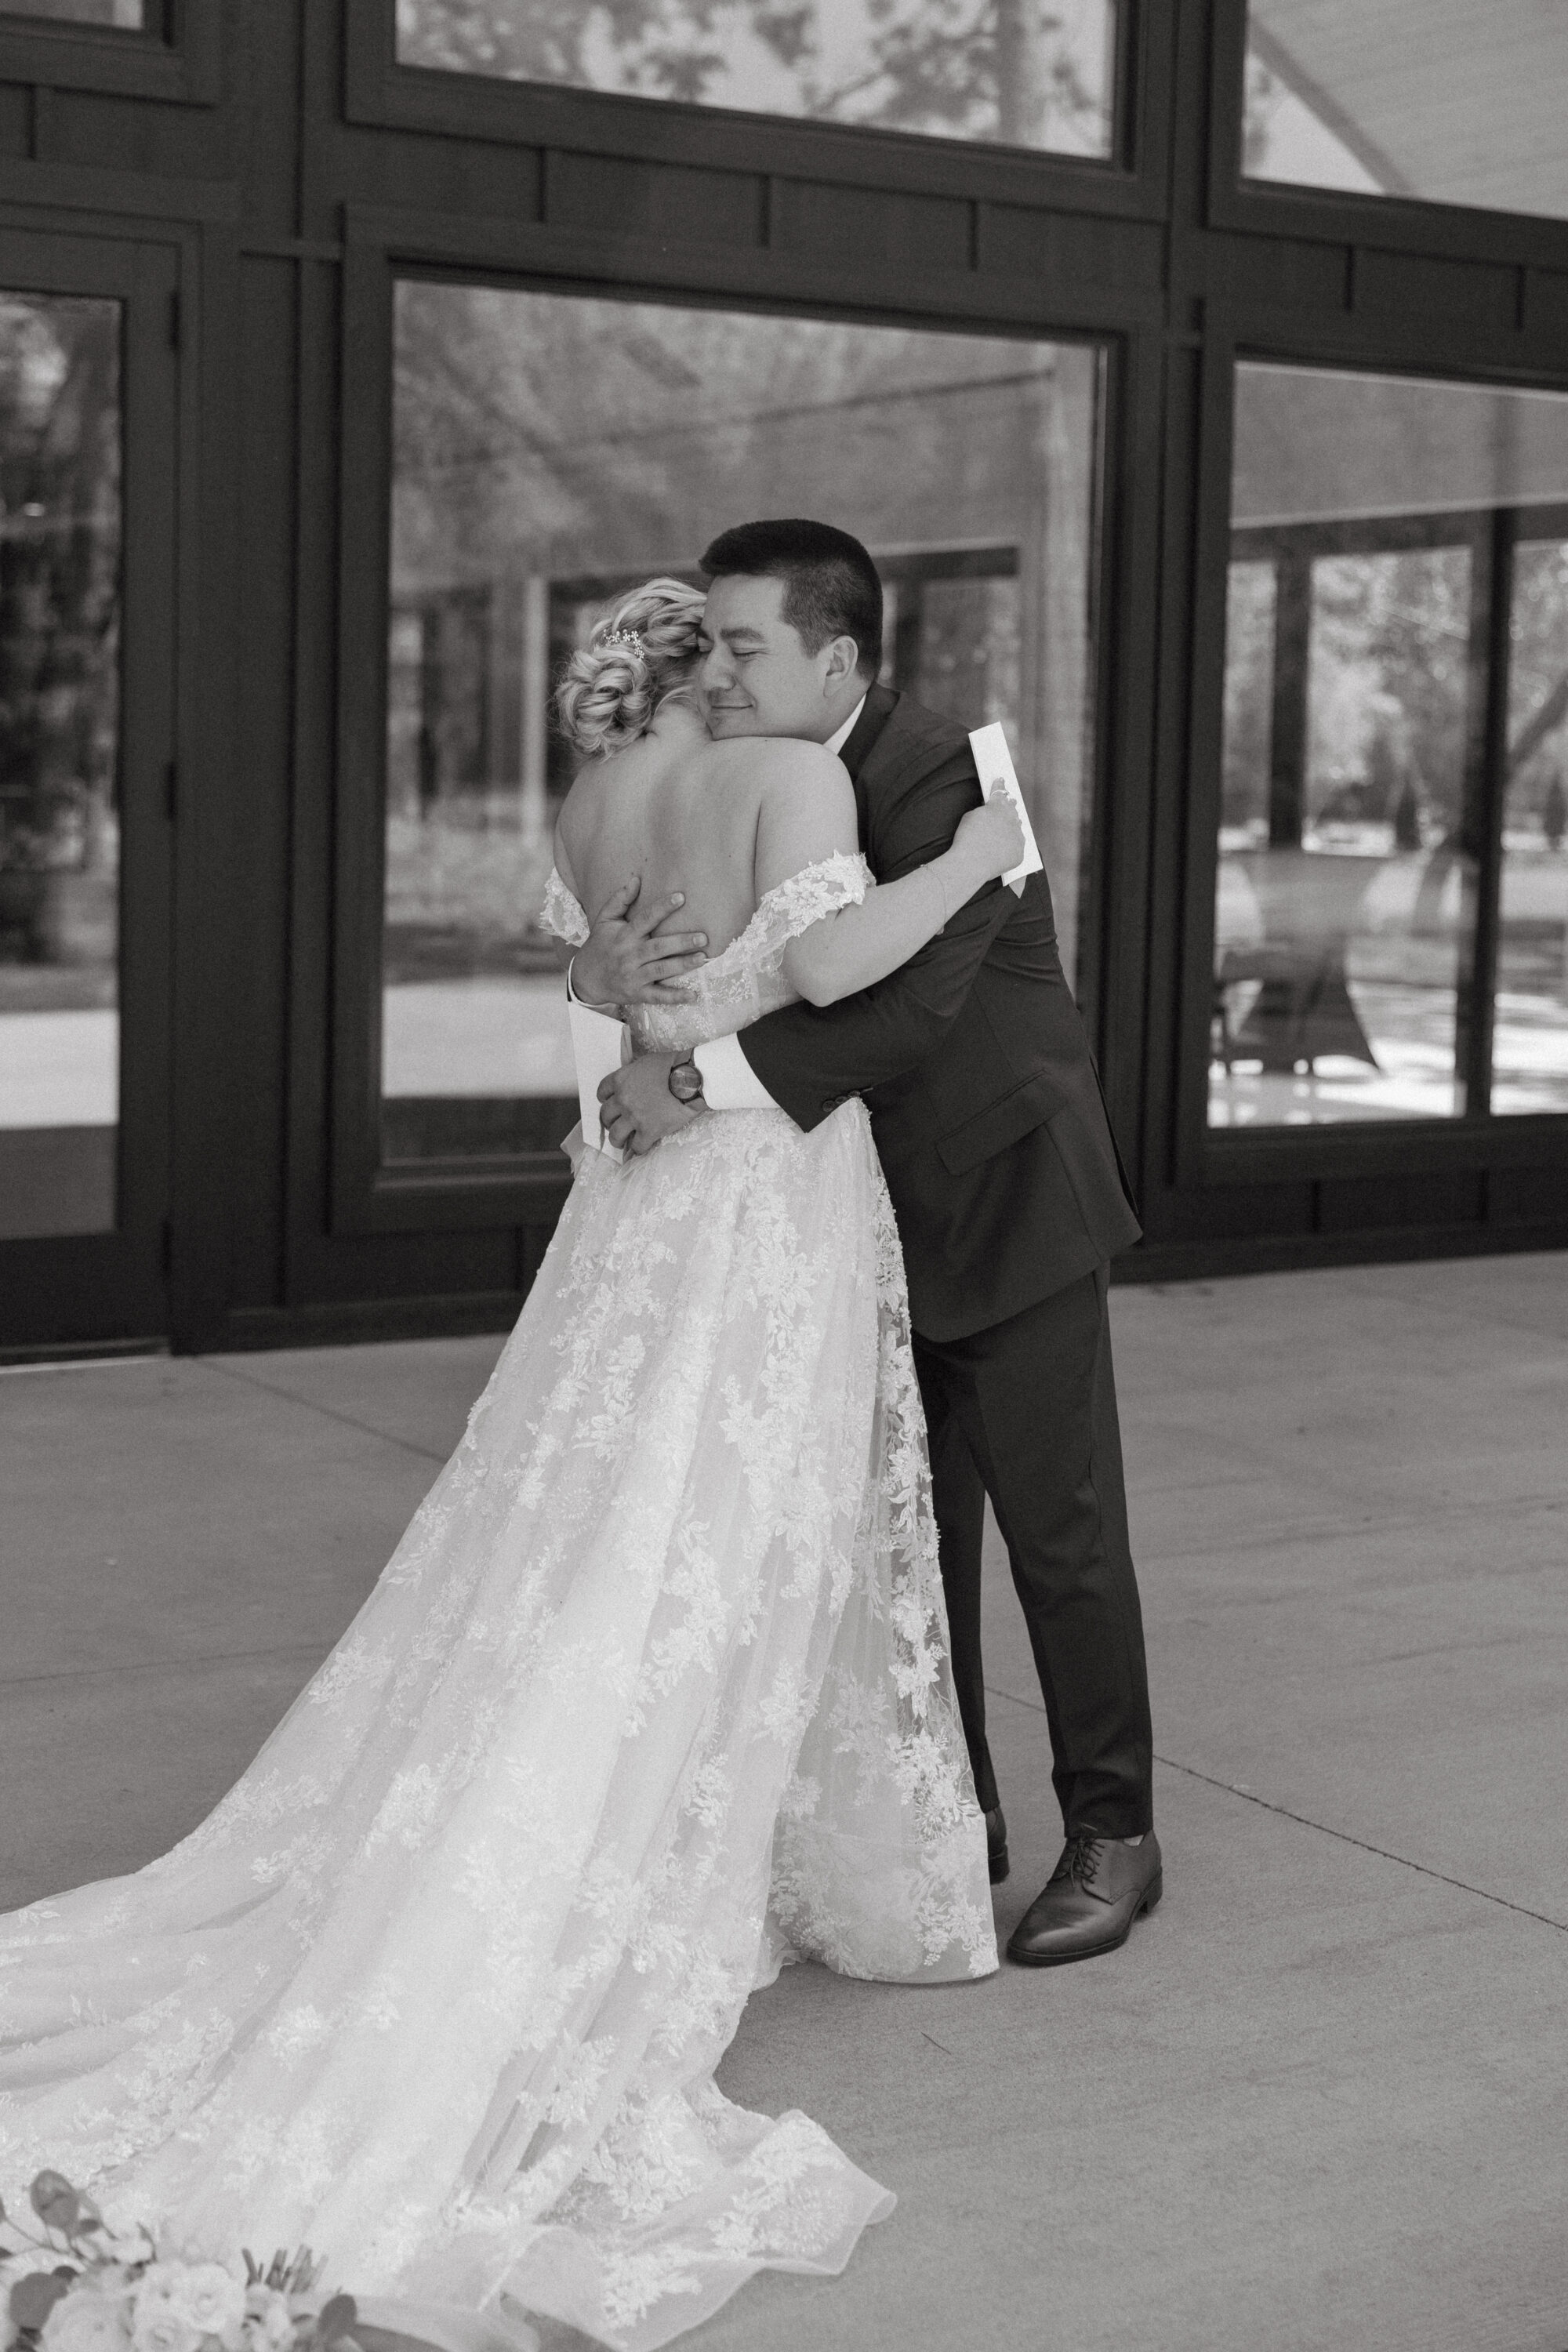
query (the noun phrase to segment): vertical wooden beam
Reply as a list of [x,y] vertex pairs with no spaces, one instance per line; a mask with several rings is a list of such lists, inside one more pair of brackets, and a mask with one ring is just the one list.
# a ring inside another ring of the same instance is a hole
[[1500,910],[1503,825],[1509,777],[1508,729],[1510,681],[1513,556],[1519,512],[1505,506],[1495,510],[1484,530],[1484,552],[1475,565],[1470,661],[1472,719],[1468,742],[1462,833],[1466,898],[1472,904],[1474,919],[1468,969],[1460,967],[1457,1009],[1456,1066],[1466,1086],[1466,1115],[1479,1118],[1489,1111]]
[[1271,848],[1301,846],[1306,813],[1306,778],[1309,741],[1309,687],[1311,611],[1311,559],[1306,552],[1293,550],[1280,554],[1276,566],[1276,601],[1268,803],[1268,844]]

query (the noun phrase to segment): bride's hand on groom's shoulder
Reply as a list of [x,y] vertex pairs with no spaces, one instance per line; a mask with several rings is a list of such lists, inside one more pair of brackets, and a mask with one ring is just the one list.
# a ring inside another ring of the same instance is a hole
[[619,1148],[639,1156],[650,1150],[656,1143],[700,1115],[702,1105],[681,1102],[669,1089],[670,1068],[688,1058],[684,1051],[639,1054],[601,1082],[598,1088],[601,1123],[606,1137]]
[[578,998],[594,1004],[655,1004],[685,1002],[689,990],[684,975],[707,961],[705,932],[666,929],[685,902],[679,892],[639,907],[640,877],[633,877],[615,891],[593,917],[589,938],[574,958],[573,988]]

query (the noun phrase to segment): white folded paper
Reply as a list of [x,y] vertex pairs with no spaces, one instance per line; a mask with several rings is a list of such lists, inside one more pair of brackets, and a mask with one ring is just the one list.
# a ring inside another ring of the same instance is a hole
[[1043,868],[1043,863],[1018,782],[1002,722],[998,721],[970,732],[969,739],[977,768],[983,797],[988,803],[996,790],[1003,790],[1012,799],[1024,830],[1026,851],[1022,861],[1001,878],[1020,896],[1026,877]]
[[603,1134],[597,1089],[602,1080],[621,1067],[623,1061],[623,1024],[618,1020],[573,1000],[568,1004],[570,1030],[577,1078],[583,1137],[586,1147],[600,1150],[619,1163],[624,1153]]

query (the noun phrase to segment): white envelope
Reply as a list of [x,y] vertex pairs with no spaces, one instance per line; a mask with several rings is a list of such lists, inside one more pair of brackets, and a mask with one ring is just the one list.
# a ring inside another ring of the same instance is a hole
[[983,797],[988,803],[996,790],[1005,791],[1013,801],[1024,830],[1026,851],[1021,862],[1001,878],[1020,896],[1026,877],[1043,868],[1043,863],[1018,782],[1002,722],[998,721],[970,732],[969,739],[977,768]]
[[601,1124],[597,1087],[603,1079],[621,1067],[623,1061],[623,1025],[620,1021],[572,1000],[568,1004],[570,1030],[577,1078],[583,1137],[586,1147],[602,1150],[618,1163],[624,1153],[605,1137]]

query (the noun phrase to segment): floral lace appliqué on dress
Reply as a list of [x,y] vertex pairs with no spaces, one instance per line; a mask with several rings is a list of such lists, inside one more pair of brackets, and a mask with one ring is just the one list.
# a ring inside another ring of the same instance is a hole
[[[795,1956],[861,1976],[920,1982],[995,1968],[984,1846],[952,1696],[901,1262],[863,1106],[848,1102],[807,1137],[780,1111],[710,1116],[624,1165],[587,1153],[523,1313],[459,1444],[348,1632],[217,1811],[160,1862],[0,1919],[0,2189],[9,2198],[46,2162],[94,2187],[109,2210],[158,2216],[193,2247],[310,2243],[375,2321],[422,2329],[459,2352],[491,2352],[518,2310],[550,2313],[627,2352],[648,2352],[702,2320],[761,2266],[834,2273],[891,2200],[803,2115],[752,2116],[723,2099],[712,2079],[751,1990]],[[790,1000],[782,961],[789,938],[867,888],[861,860],[836,857],[770,892],[740,938],[699,973],[689,1003],[638,1016],[638,1043],[694,1044]],[[556,877],[546,919],[568,939],[586,924]]]

